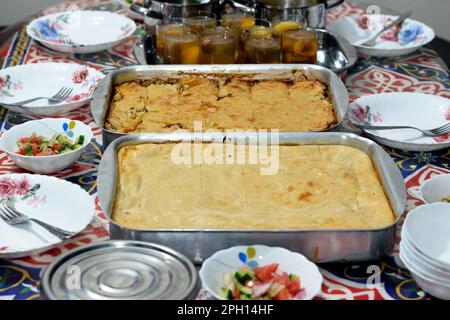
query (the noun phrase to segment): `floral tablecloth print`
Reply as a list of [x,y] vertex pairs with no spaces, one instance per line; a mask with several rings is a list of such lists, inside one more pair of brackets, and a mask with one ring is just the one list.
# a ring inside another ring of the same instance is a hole
[[[40,271],[58,256],[77,247],[108,238],[108,224],[98,203],[96,192],[97,168],[102,156],[101,131],[94,122],[90,113],[89,104],[69,113],[65,116],[84,122],[92,127],[95,138],[76,164],[70,168],[54,175],[80,185],[91,195],[96,204],[96,218],[82,233],[50,250],[31,256],[10,260],[0,260],[0,299],[40,299]],[[344,78],[352,101],[363,95],[385,92],[393,92],[400,91],[429,93],[450,98],[450,82],[449,75],[436,53],[430,49],[424,48],[421,50],[396,60],[387,60],[370,58],[360,59]],[[398,255],[398,245],[398,236],[393,254],[380,261],[371,261],[364,263],[340,263],[319,265],[324,278],[322,291],[316,299],[358,299],[371,300],[375,299],[422,300],[432,298],[417,287],[409,272],[402,267]],[[141,25],[132,37],[112,50],[89,54],[58,54],[47,50],[30,40],[24,29],[17,32],[10,42],[0,48],[0,63],[5,67],[28,63],[51,61],[68,62],[72,61],[90,66],[106,73],[115,68],[137,64],[132,53],[133,44],[145,33]],[[435,152],[407,152],[386,148],[402,172],[406,184],[408,197],[407,206],[408,211],[422,203],[418,193],[419,186],[431,176],[450,172],[450,153],[448,149]],[[62,11],[71,6],[93,9],[114,11],[126,14],[126,8],[122,3],[108,0],[89,0],[85,1],[70,1],[46,10],[44,14]],[[0,130],[4,131],[15,125],[33,119],[33,117],[10,112],[0,107]],[[363,10],[349,4],[344,4],[328,13],[328,20],[336,19],[345,15],[361,15]],[[24,171],[14,165],[5,153],[0,153],[0,174]],[[198,298],[203,299],[211,297],[202,290]]]

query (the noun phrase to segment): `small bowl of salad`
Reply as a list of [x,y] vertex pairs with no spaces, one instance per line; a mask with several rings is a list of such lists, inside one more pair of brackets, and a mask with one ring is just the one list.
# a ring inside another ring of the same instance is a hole
[[252,245],[250,246],[237,246],[217,252],[205,261],[200,270],[200,277],[204,286],[216,298],[222,300],[312,300],[321,290],[323,278],[317,266],[302,255],[280,247],[271,247],[263,245]]
[[83,151],[89,144],[93,136],[91,128],[80,121],[63,118],[44,118],[46,119],[28,121],[22,124],[14,126],[3,134],[0,140],[0,148],[7,153],[17,166],[30,171],[41,174],[48,174],[58,172],[70,166],[78,160]]
[[425,203],[432,204],[430,203],[443,202],[450,203],[450,173],[444,173],[438,174],[433,176],[429,179],[425,181],[425,182],[420,188],[420,193]]

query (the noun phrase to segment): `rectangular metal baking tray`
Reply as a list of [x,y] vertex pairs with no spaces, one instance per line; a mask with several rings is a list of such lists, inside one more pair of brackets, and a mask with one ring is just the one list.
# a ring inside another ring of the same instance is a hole
[[[280,246],[301,253],[316,262],[359,261],[378,259],[392,251],[394,244],[397,223],[404,211],[406,202],[406,191],[403,178],[398,168],[386,152],[377,144],[370,140],[348,133],[330,132],[326,133],[280,133],[279,145],[347,145],[361,150],[369,155],[378,174],[395,216],[394,224],[378,229],[324,229],[286,230],[230,230],[156,229],[152,230],[127,228],[112,221],[111,216],[115,196],[116,176],[116,163],[118,150],[124,146],[143,143],[164,143],[197,140],[192,133],[180,133],[128,135],[114,141],[105,152],[99,168],[98,179],[98,192],[100,203],[109,221],[110,235],[111,239],[126,239],[139,240],[160,243],[173,248],[189,257],[196,263],[200,263],[215,252],[222,249],[237,245],[265,244],[272,246]],[[226,136],[222,134],[204,133],[201,140],[206,142],[217,141],[222,142],[224,138],[237,137],[248,139],[249,135],[235,134]]]
[[113,71],[106,76],[97,88],[94,94],[91,104],[91,112],[96,123],[102,128],[103,136],[103,144],[105,148],[115,139],[126,134],[114,132],[106,129],[105,125],[109,110],[109,106],[114,93],[114,87],[125,82],[136,80],[165,79],[180,77],[187,74],[195,74],[216,76],[237,74],[241,76],[244,75],[248,78],[255,79],[297,79],[305,76],[311,80],[318,80],[325,84],[328,89],[328,93],[332,100],[338,122],[331,130],[338,126],[343,119],[347,110],[349,98],[347,90],[344,84],[337,75],[328,69],[320,66],[307,64],[293,64],[273,65],[275,64],[247,65],[168,65],[146,66],[134,66],[122,68]]

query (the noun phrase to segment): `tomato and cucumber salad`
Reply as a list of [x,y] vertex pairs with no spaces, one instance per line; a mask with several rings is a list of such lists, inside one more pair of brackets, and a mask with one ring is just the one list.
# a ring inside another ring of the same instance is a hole
[[47,138],[43,136],[39,136],[34,132],[31,136],[22,138],[17,141],[17,145],[19,148],[17,154],[28,156],[47,156],[56,155],[72,151],[78,149],[82,147],[85,139],[84,135],[80,135],[73,143],[67,136],[61,134],[57,134],[50,138]]
[[305,292],[301,285],[299,276],[278,270],[280,264],[274,263],[268,265],[255,268],[245,267],[241,268],[234,273],[226,273],[224,276],[224,285],[221,290],[221,297],[228,300],[253,300],[257,299],[270,300],[284,300],[303,299]]

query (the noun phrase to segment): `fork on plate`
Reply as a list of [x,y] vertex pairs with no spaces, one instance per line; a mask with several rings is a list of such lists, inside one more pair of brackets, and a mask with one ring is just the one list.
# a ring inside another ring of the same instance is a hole
[[434,137],[450,133],[450,122],[448,122],[448,123],[436,128],[427,130],[418,128],[417,127],[407,126],[376,126],[353,123],[355,126],[363,130],[382,130],[403,129],[414,129],[420,131],[426,136]]
[[67,87],[62,87],[56,94],[51,97],[38,97],[26,100],[13,103],[12,103],[8,105],[18,106],[22,106],[38,100],[45,99],[46,99],[51,103],[58,103],[63,101],[70,97],[71,93],[73,92],[73,88]]
[[11,206],[7,204],[7,200],[0,200],[0,218],[8,224],[12,226],[25,223],[33,222],[43,227],[51,233],[57,237],[63,240],[70,238],[76,234],[75,232],[70,232],[48,224],[44,222],[37,219],[31,218],[21,213]]

